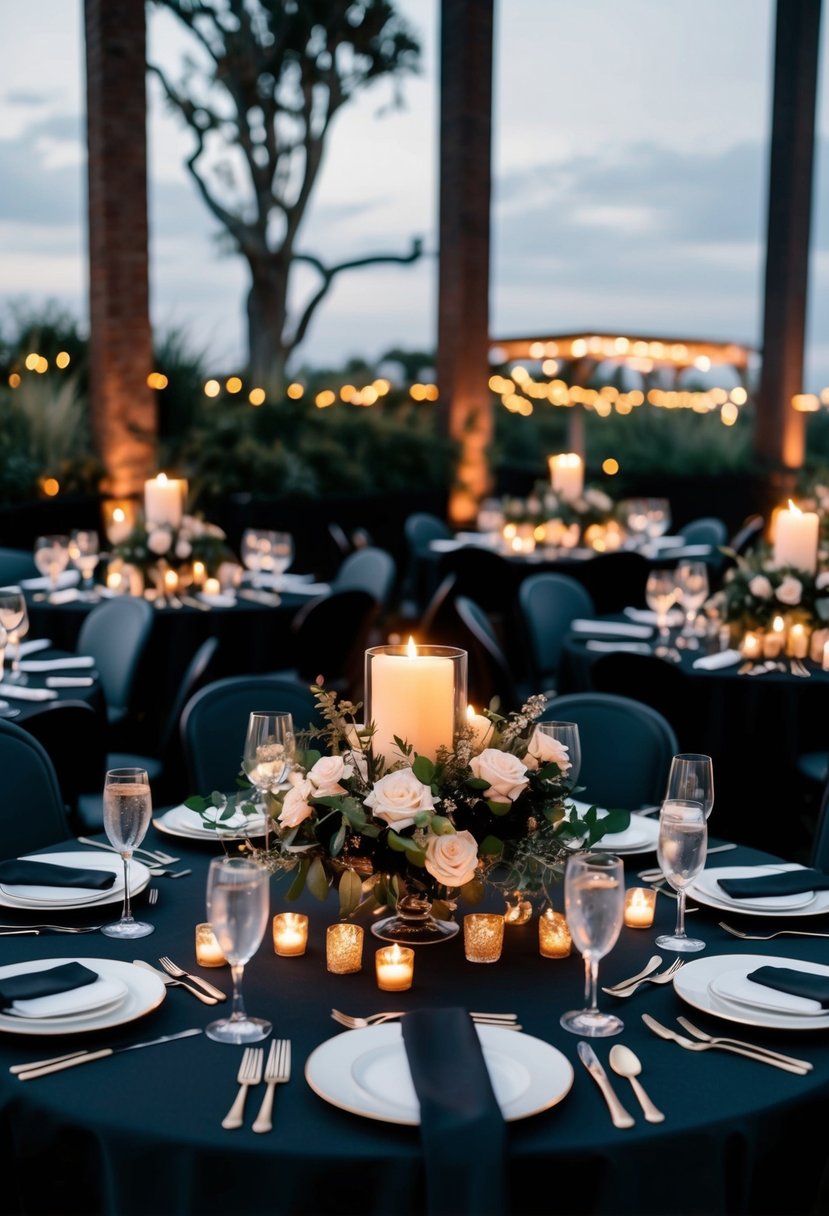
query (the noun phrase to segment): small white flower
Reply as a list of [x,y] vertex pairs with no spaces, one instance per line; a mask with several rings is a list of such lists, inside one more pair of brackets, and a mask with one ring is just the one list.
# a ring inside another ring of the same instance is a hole
[[340,756],[322,756],[312,767],[308,773],[308,781],[314,789],[317,796],[328,796],[347,793],[346,789],[339,783],[352,775],[353,769],[351,765],[346,763],[345,758]]
[[788,574],[783,579],[777,588],[775,593],[776,597],[780,602],[789,606],[796,606],[801,602],[803,587],[801,581]]

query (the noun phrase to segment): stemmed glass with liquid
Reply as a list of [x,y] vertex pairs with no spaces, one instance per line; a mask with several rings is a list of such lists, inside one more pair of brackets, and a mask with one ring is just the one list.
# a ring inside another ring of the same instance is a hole
[[598,961],[609,953],[617,941],[622,927],[625,883],[622,859],[610,853],[588,852],[575,854],[567,860],[564,886],[565,916],[574,943],[585,960],[585,1008],[564,1013],[559,1020],[567,1031],[587,1037],[607,1037],[621,1032],[624,1023],[617,1016],[599,1011],[597,1003]]
[[666,799],[661,807],[657,845],[657,860],[667,883],[677,892],[677,915],[674,933],[661,935],[655,939],[658,947],[679,952],[697,952],[705,948],[706,943],[700,939],[688,937],[685,930],[686,889],[704,868],[707,850],[707,826],[703,807],[700,802],[686,799]]
[[709,819],[714,803],[713,759],[708,755],[696,753],[679,753],[672,758],[667,782],[665,798],[671,800],[688,800],[702,803],[705,819]]
[[251,581],[254,588],[260,586],[258,576],[261,569],[262,547],[261,539],[264,534],[260,529],[248,528],[243,531],[240,548],[240,555],[245,568],[251,573]]
[[658,539],[667,533],[671,523],[671,512],[669,500],[662,498],[648,498],[646,502],[646,533],[649,540],[653,541]]
[[293,537],[290,533],[282,531],[266,531],[261,534],[260,549],[260,574],[267,574],[275,576],[272,581],[274,587],[279,587],[281,580],[281,575],[287,571],[294,559],[294,542]]
[[242,768],[264,804],[266,841],[270,822],[267,803],[267,794],[274,794],[290,773],[296,750],[296,742],[292,714],[285,712],[255,711],[250,713],[243,750]]
[[656,615],[658,631],[658,643],[655,649],[656,654],[666,658],[670,652],[669,610],[677,600],[678,590],[673,571],[665,569],[654,569],[649,572],[646,583],[645,594],[647,605]]
[[39,571],[48,580],[50,596],[58,589],[59,578],[68,565],[69,559],[69,537],[65,535],[44,535],[37,538],[34,545],[33,554],[34,561]]
[[8,681],[23,684],[27,683],[27,677],[20,669],[19,643],[22,638],[28,632],[29,622],[25,597],[20,587],[16,586],[0,587],[0,625],[6,632],[6,640],[12,649],[10,669],[5,677]]
[[230,964],[233,984],[232,1009],[230,1016],[210,1023],[205,1032],[209,1038],[225,1043],[244,1044],[261,1040],[271,1032],[272,1024],[264,1019],[248,1015],[243,1002],[242,987],[244,968],[261,943],[269,916],[269,871],[251,858],[235,856],[215,858],[211,861],[208,874],[206,898],[206,918],[212,926],[221,951]]
[[100,559],[100,545],[98,533],[93,530],[75,529],[70,533],[68,547],[68,556],[71,563],[81,574],[81,597],[88,600],[94,597],[93,575]]
[[104,827],[109,842],[122,857],[124,866],[124,900],[120,919],[103,927],[101,932],[109,937],[130,940],[146,936],[154,932],[154,925],[136,920],[132,917],[130,891],[130,864],[134,850],[143,840],[150,823],[152,811],[151,791],[147,771],[138,767],[125,767],[108,770],[105,777],[103,801]]
[[708,571],[704,561],[681,561],[676,569],[675,576],[678,602],[683,610],[685,619],[680,636],[689,648],[696,648],[698,644],[695,627],[697,615],[708,597],[710,589]]

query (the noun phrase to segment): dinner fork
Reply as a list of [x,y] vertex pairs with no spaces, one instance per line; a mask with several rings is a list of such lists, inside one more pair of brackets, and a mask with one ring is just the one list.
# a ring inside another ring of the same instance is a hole
[[[348,1015],[336,1009],[332,1009],[331,1016],[334,1020],[350,1029],[357,1029],[380,1024],[384,1022],[405,1016],[405,1011],[383,1012],[363,1017]],[[473,1021],[485,1024],[504,1026],[506,1028],[522,1029],[517,1023],[517,1015],[509,1013],[505,1014],[492,1014],[469,1012]]]
[[723,922],[719,922],[719,927],[738,938],[751,941],[766,941],[781,936],[802,936],[824,938],[829,938],[829,933],[791,929],[792,930],[780,930],[767,934],[750,934],[730,926]]
[[172,977],[179,979],[185,979],[202,988],[217,1000],[226,1000],[226,994],[221,990],[212,984],[198,976],[188,972],[175,963],[167,956],[160,956],[159,961],[163,969]]
[[679,969],[685,964],[679,956],[663,971],[648,975],[632,983],[624,984],[614,987],[603,987],[602,991],[610,995],[621,998],[628,997],[638,990],[643,984],[650,983],[662,984],[670,982]]
[[687,1038],[666,1027],[647,1014],[642,1014],[642,1019],[649,1028],[660,1037],[675,1042],[686,1050],[700,1052],[714,1049],[727,1051],[800,1075],[806,1075],[811,1067],[807,1062],[798,1062],[797,1065],[759,1053],[754,1047],[737,1046],[725,1041],[709,1042],[698,1041]]
[[712,1036],[699,1029],[684,1017],[678,1015],[677,1022],[696,1039],[713,1044],[730,1044],[734,1046],[744,1047],[761,1054],[804,1068],[809,1071],[814,1067],[810,1062],[793,1057],[753,1044],[744,1041],[721,1036]]
[[266,1092],[257,1116],[252,1126],[252,1130],[257,1133],[268,1132],[272,1127],[272,1111],[275,1085],[289,1081],[291,1069],[291,1045],[289,1039],[272,1040],[263,1078],[266,1084]]
[[226,1129],[234,1129],[242,1127],[245,1102],[248,1090],[251,1086],[259,1084],[262,1080],[263,1060],[263,1050],[259,1048],[245,1048],[237,1075],[238,1094],[222,1123],[222,1127]]

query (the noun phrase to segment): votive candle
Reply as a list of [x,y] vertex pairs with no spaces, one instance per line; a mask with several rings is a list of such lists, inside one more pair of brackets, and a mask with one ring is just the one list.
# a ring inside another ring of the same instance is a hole
[[572,948],[572,938],[564,915],[548,908],[539,916],[539,952],[543,957],[552,958],[561,958],[570,956]]
[[752,660],[762,658],[762,636],[759,632],[753,631],[748,631],[743,637],[740,649],[744,658]]
[[772,628],[763,635],[763,657],[769,659],[778,658],[784,649],[785,643],[785,620],[779,615],[773,619]]
[[802,659],[808,657],[808,636],[805,627],[802,623],[795,623],[790,628],[787,640],[786,651],[788,656],[798,659]]
[[384,991],[400,992],[410,989],[413,981],[414,959],[414,950],[410,947],[400,946],[396,941],[393,945],[378,949],[375,956],[376,980],[378,988]]
[[822,669],[828,671],[829,671],[829,639],[824,644],[822,658]]
[[472,913],[464,916],[464,948],[467,961],[478,963],[492,963],[500,958],[503,946],[504,926],[504,918],[503,914],[485,913]]
[[287,912],[278,914],[273,917],[272,928],[274,948],[276,954],[282,956],[296,956],[303,955],[306,950],[308,934],[308,916],[300,913]]
[[221,592],[221,587],[218,579],[212,577],[206,579],[203,588],[204,594],[211,596],[218,596]]
[[624,907],[624,924],[629,927],[642,928],[648,928],[652,926],[654,920],[656,897],[657,892],[651,888],[632,888],[626,892]]
[[350,923],[340,922],[327,927],[326,936],[326,962],[327,970],[336,974],[347,974],[361,971],[364,934],[363,927]]
[[210,923],[201,923],[196,925],[195,938],[195,953],[197,963],[203,967],[216,967],[226,965],[227,961],[221,950]]

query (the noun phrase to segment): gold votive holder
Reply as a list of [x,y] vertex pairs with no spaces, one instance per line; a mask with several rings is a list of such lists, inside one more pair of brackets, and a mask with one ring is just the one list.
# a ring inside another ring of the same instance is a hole
[[541,956],[549,958],[564,958],[570,955],[572,948],[572,938],[564,915],[548,908],[539,916],[539,951]]
[[473,913],[465,915],[463,928],[464,936],[464,950],[467,961],[478,963],[492,963],[500,958],[503,946],[504,926],[504,916],[500,914],[486,913]]
[[289,957],[302,955],[306,952],[308,933],[308,916],[300,913],[287,912],[277,914],[273,917],[272,928],[274,950],[277,955]]
[[624,907],[624,924],[629,927],[640,928],[650,928],[653,924],[657,892],[652,888],[632,888],[626,892]]
[[395,942],[393,945],[381,948],[376,951],[375,958],[376,981],[379,989],[394,992],[405,991],[411,988],[413,980],[414,960],[414,948],[402,946]]
[[349,923],[341,922],[328,926],[326,934],[326,962],[327,970],[336,974],[347,974],[357,972],[361,970],[364,935],[364,931],[361,926]]
[[222,952],[210,923],[201,923],[196,925],[195,936],[195,954],[197,964],[203,967],[217,967],[227,965],[227,960]]

